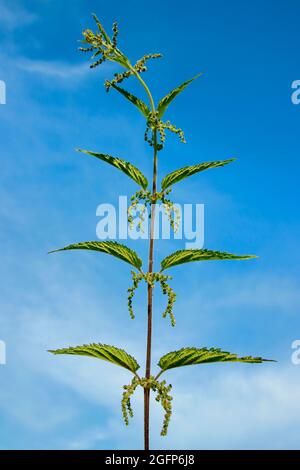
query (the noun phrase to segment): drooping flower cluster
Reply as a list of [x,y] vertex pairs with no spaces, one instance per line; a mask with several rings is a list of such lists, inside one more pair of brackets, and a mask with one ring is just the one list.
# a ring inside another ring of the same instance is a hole
[[150,389],[157,394],[155,398],[157,402],[160,402],[164,410],[164,418],[161,433],[162,437],[163,436],[167,435],[168,427],[171,418],[172,412],[172,397],[169,393],[172,387],[171,385],[166,385],[166,381],[164,380],[160,382],[153,376],[151,376],[147,379],[148,378],[142,378],[135,376],[130,384],[123,386],[124,390],[121,403],[122,411],[123,418],[126,425],[130,424],[129,423],[129,417],[133,417],[133,412],[131,404],[131,398],[135,391],[138,386],[140,386],[145,389]]
[[134,66],[135,70],[139,73],[142,73],[147,71],[147,69],[146,62],[151,59],[155,59],[163,57],[161,53],[151,53],[145,55],[140,59],[138,60]]
[[132,278],[133,282],[132,287],[128,288],[128,308],[130,316],[133,320],[135,317],[133,306],[133,299],[140,282],[143,280],[154,289],[156,283],[160,283],[161,288],[164,295],[167,295],[168,301],[166,308],[162,314],[163,318],[170,317],[171,325],[175,326],[176,323],[173,311],[174,304],[176,300],[176,294],[166,281],[173,279],[172,277],[158,272],[146,273],[138,273],[131,271]]
[[143,189],[138,191],[130,198],[131,204],[128,209],[128,221],[130,229],[134,228],[133,227],[134,219],[134,215],[137,215],[139,220],[136,228],[142,232],[144,231],[143,227],[143,223],[145,220],[145,214],[147,205],[151,202],[151,192]]
[[144,279],[144,274],[140,273],[136,273],[135,271],[131,271],[131,275],[132,277],[133,283],[132,287],[128,288],[127,293],[128,291],[128,308],[130,316],[134,320],[135,316],[133,308],[133,298],[138,287],[140,282]]
[[[175,233],[178,230],[180,222],[180,211],[176,205],[176,204],[166,197],[171,191],[171,187],[165,190],[160,192],[156,192],[153,196],[150,191],[142,189],[136,192],[131,198],[131,204],[128,209],[128,221],[130,229],[132,229],[134,225],[134,216],[137,216],[138,219],[137,228],[139,231],[144,232],[143,224],[145,220],[146,207],[161,201],[165,212],[166,213],[172,229]],[[151,218],[151,212],[148,217]]]
[[139,384],[139,380],[135,375],[131,383],[128,385],[124,385],[123,387],[124,391],[122,397],[121,405],[123,418],[126,425],[129,425],[129,417],[133,417],[133,412],[131,404],[131,397],[134,393],[136,389]]
[[122,73],[115,73],[114,75],[114,79],[110,80],[106,80],[105,83],[106,91],[109,91],[112,86],[120,84],[124,79],[128,78],[136,73],[141,73],[147,71],[146,62],[150,59],[154,59],[162,57],[162,55],[158,53],[154,53],[156,54],[147,54],[145,55],[140,59],[134,65],[130,67],[130,69]]
[[168,301],[167,306],[164,312],[163,313],[163,318],[166,318],[168,314],[169,315],[171,320],[171,325],[174,326],[176,325],[176,322],[173,311],[173,307],[176,300],[176,294],[166,281],[167,279],[171,279],[171,277],[170,276],[166,276],[160,275],[160,280],[159,280],[162,290],[163,294],[168,296]]
[[[169,120],[165,122],[158,118],[158,113],[151,112],[148,116],[145,133],[144,136],[144,140],[152,147],[156,145],[157,150],[162,150],[166,139],[166,129],[174,133],[179,136],[181,142],[186,143],[183,130],[173,125]],[[153,129],[157,129],[160,138],[160,142],[154,142],[153,133]]]

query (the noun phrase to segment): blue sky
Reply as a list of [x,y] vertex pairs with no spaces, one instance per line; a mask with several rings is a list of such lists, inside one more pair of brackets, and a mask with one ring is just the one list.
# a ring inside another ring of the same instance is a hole
[[[142,397],[139,392],[134,400],[135,416],[128,429],[122,424],[120,409],[121,386],[130,380],[125,370],[85,358],[49,356],[46,349],[90,342],[104,342],[125,348],[143,363],[145,340],[144,290],[139,293],[136,301],[137,319],[132,323],[126,309],[126,291],[129,280],[129,267],[105,256],[80,252],[46,256],[48,250],[73,242],[94,239],[97,220],[95,210],[101,202],[116,203],[119,194],[133,194],[134,184],[110,167],[73,152],[77,146],[127,158],[150,175],[151,155],[143,140],[143,119],[118,94],[104,92],[103,81],[115,71],[110,65],[90,71],[86,57],[76,52],[82,29],[92,25],[90,14],[96,12],[108,30],[115,19],[120,23],[120,46],[133,61],[150,52],[163,52],[164,59],[152,63],[146,77],[157,99],[201,70],[205,73],[170,107],[168,117],[186,131],[187,145],[180,144],[170,135],[159,165],[160,176],[184,165],[236,156],[237,162],[222,169],[210,170],[179,184],[174,194],[179,202],[205,203],[205,248],[260,255],[256,261],[192,264],[174,269],[172,283],[178,294],[175,331],[159,315],[164,300],[158,296],[155,303],[154,362],[165,352],[185,346],[215,346],[244,355],[251,354],[278,359],[278,363],[258,365],[229,364],[184,368],[165,375],[174,388],[174,413],[168,437],[160,438],[161,411],[154,402],[152,417],[152,446],[156,448],[232,449],[265,448],[299,448],[300,367],[291,363],[291,342],[300,337],[299,302],[299,254],[297,247],[299,235],[299,141],[300,107],[291,103],[291,83],[299,78],[299,5],[298,1],[221,1],[151,2],[151,9],[145,1],[110,2],[94,1],[57,2],[50,0],[0,0],[0,80],[6,81],[7,105],[0,105],[1,189],[0,339],[7,345],[7,365],[0,365],[0,449],[66,449],[137,448],[142,447]],[[182,241],[157,242],[157,259],[182,246]],[[145,255],[144,242],[138,241],[134,248]]]

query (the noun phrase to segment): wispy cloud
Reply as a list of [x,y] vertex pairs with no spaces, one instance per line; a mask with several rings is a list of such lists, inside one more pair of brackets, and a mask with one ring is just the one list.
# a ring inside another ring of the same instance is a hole
[[[192,380],[187,382],[183,389],[182,379],[177,381],[174,405],[176,411],[170,433],[169,439],[176,447],[204,449],[214,449],[230,448],[247,449],[252,448],[265,449],[294,448],[299,440],[298,424],[300,416],[300,406],[297,393],[300,385],[299,372],[295,367],[272,365],[272,369],[267,365],[248,367],[223,366],[225,370],[205,371],[203,381],[203,370],[190,370],[188,374],[194,374]],[[181,378],[188,376],[182,372]]]
[[83,81],[81,80],[91,79],[96,76],[98,80],[110,77],[114,70],[114,66],[110,63],[105,63],[99,70],[97,74],[93,74],[87,62],[85,61],[81,63],[74,63],[60,60],[58,61],[35,59],[19,56],[15,62],[20,70],[32,79],[43,80],[48,86],[51,85],[65,89],[70,88],[71,90],[74,86],[78,86]]
[[[203,309],[214,310],[219,310],[232,308],[237,309],[242,308],[272,308],[276,311],[285,312],[289,315],[293,312],[297,311],[300,300],[300,294],[299,289],[295,280],[288,276],[280,276],[276,274],[265,275],[267,273],[259,271],[254,275],[249,275],[241,277],[231,276],[230,280],[225,277],[220,279],[218,283],[217,295],[206,296],[201,303]],[[198,292],[195,291],[195,294],[190,296],[189,302],[196,303],[198,299]],[[209,280],[206,287],[207,290],[211,289],[213,291],[214,287]]]
[[0,0],[0,23],[3,28],[10,31],[18,28],[25,25],[30,24],[37,20],[37,15],[26,9],[14,1]]
[[18,67],[27,72],[41,75],[50,78],[61,79],[63,80],[72,78],[72,80],[84,77],[89,73],[89,68],[86,63],[76,64],[69,63],[61,61],[55,61],[35,60],[26,58],[22,58],[18,60]]
[[[106,448],[108,440],[113,448],[134,448],[141,442],[140,429],[142,425],[142,398],[140,392],[134,399],[135,416],[128,429],[123,425],[120,410],[121,386],[131,380],[125,370],[89,358],[54,357],[45,352],[46,348],[86,342],[95,340],[94,332],[99,330],[109,343],[124,346],[138,358],[143,356],[142,344],[137,338],[135,327],[120,332],[113,326],[124,313],[120,294],[116,294],[114,313],[113,319],[106,313],[104,290],[99,293],[102,300],[99,306],[97,300],[82,279],[85,275],[81,268],[80,279],[69,278],[65,271],[59,274],[55,266],[44,272],[35,265],[32,270],[38,271],[41,284],[40,292],[23,296],[23,306],[9,316],[10,320],[2,323],[1,331],[6,333],[8,347],[14,358],[13,362],[26,364],[26,401],[15,405],[18,393],[9,393],[10,388],[6,386],[0,392],[0,405],[17,420],[25,424],[27,429],[43,429],[45,416],[51,413],[52,419],[47,420],[47,429],[62,429],[59,435],[64,434],[63,428],[78,419],[74,396],[79,398],[82,409],[96,406],[99,425],[94,422],[82,423],[80,432],[75,431],[62,443],[58,440],[54,445],[73,449]],[[162,420],[160,407],[154,402],[152,410],[153,447],[160,448],[287,448],[293,446],[298,433],[297,428],[300,417],[300,406],[295,392],[300,386],[297,366],[271,364],[253,365],[223,364],[191,367],[168,373],[165,378],[174,385],[174,413],[167,439],[159,436]],[[20,370],[14,370],[11,358],[7,366],[13,388],[17,391],[25,378]],[[53,389],[67,391],[57,404],[57,397],[50,397]],[[43,393],[43,402],[37,399],[37,393]],[[9,308],[2,302],[2,310],[9,312]],[[37,377],[41,384],[35,392]],[[45,392],[46,384],[50,384],[50,392]]]
[[69,442],[66,447],[71,450],[77,450],[92,449],[96,448],[100,445],[103,440],[107,439],[107,435],[108,433],[98,428],[94,428],[96,429],[85,430],[79,433],[79,436]]

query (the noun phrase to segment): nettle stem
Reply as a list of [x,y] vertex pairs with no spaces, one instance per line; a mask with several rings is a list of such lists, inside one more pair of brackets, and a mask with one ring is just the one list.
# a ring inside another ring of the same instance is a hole
[[[152,321],[153,299],[153,285],[148,282],[147,289],[148,304],[147,315],[147,338],[146,361],[146,370],[145,375],[148,380],[151,373],[151,360],[152,338]],[[150,389],[145,387],[144,392],[144,446],[145,450],[149,450],[149,436],[150,404]],[[153,273],[154,248],[155,213],[156,206],[155,202],[151,204],[151,221],[150,234],[149,249],[148,272]],[[152,196],[155,196],[156,192],[157,178],[157,129],[153,128],[153,149],[154,147],[153,163]]]
[[[143,87],[149,99],[153,114],[156,111],[154,101],[151,93],[148,86],[147,85],[143,79],[133,66],[128,62],[128,64],[129,68],[136,77]],[[155,148],[157,146],[154,146],[154,150]],[[155,154],[155,149],[154,152]]]
[[[149,245],[148,268],[148,273],[153,273],[154,253],[154,239],[156,207],[155,198],[157,190],[157,128],[156,126],[152,128],[153,146],[153,166],[152,189],[152,198],[154,202],[151,203],[151,220]],[[148,282],[147,287],[147,334],[146,357],[146,366],[145,375],[146,379],[149,379],[151,375],[151,363],[152,341],[152,324],[153,302],[153,285]],[[150,418],[150,388],[144,388],[144,449],[149,450]],[[156,112],[154,101],[151,93],[147,85],[140,75],[131,65],[130,68],[145,90],[149,98],[153,114],[157,113]]]

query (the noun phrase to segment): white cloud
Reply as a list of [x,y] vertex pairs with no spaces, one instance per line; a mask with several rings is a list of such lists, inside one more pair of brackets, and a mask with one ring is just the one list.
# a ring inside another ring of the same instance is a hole
[[56,61],[36,59],[27,58],[20,55],[14,62],[21,71],[30,74],[31,78],[40,80],[41,78],[45,80],[48,87],[52,81],[54,86],[60,85],[64,88],[71,88],[79,83],[84,79],[97,77],[97,79],[106,78],[113,73],[115,66],[111,63],[105,62],[99,69],[96,74],[91,71],[88,60],[80,63],[74,63],[61,60]]
[[[72,391],[97,410],[99,417],[99,428],[85,424],[79,433],[74,431],[74,436],[64,441],[63,447],[73,449],[106,448],[108,440],[114,448],[134,448],[142,446],[142,395],[139,391],[133,402],[135,415],[128,428],[123,425],[120,409],[121,386],[130,380],[128,373],[120,368],[87,358],[57,356],[53,357],[46,352],[46,348],[91,341],[95,339],[94,332],[101,329],[107,342],[125,347],[139,358],[143,356],[143,344],[136,337],[135,331],[124,328],[121,334],[114,328],[114,318],[120,318],[115,311],[113,320],[100,311],[106,308],[97,306],[96,299],[92,299],[83,283],[71,287],[67,278],[62,282],[56,272],[42,276],[42,283],[47,284],[48,296],[43,292],[34,299],[30,295],[31,305],[20,308],[14,324],[18,327],[13,333],[14,352],[26,367],[26,386],[23,390],[23,401],[18,401],[17,396],[4,387],[1,392],[1,402],[5,409],[29,428],[42,429],[47,416],[47,428],[63,429],[64,423],[75,421],[77,409],[72,411],[72,400],[67,402],[69,406],[63,407],[64,399],[57,403],[46,396],[42,401],[36,401],[36,394],[31,395],[31,387],[35,388],[35,378],[52,382],[52,389],[63,390]],[[182,448],[207,449],[218,448],[290,448],[297,445],[299,438],[298,424],[300,417],[300,403],[296,392],[300,386],[299,367],[273,364],[247,365],[231,364],[196,366],[168,372],[164,377],[173,384],[174,410],[167,439],[159,436],[162,422],[161,407],[153,399],[152,408],[152,446],[156,448]],[[14,376],[14,388],[18,391],[21,385],[21,380]],[[2,324],[2,331],[7,330],[8,322]],[[12,367],[10,361],[6,367]],[[12,341],[8,340],[9,349]]]
[[[247,449],[251,448],[262,449],[291,448],[299,443],[300,434],[298,427],[300,416],[300,404],[297,391],[300,386],[300,379],[299,370],[295,367],[281,367],[273,364],[247,366],[243,369],[241,364],[236,370],[235,365],[223,365],[225,370],[211,370],[210,374],[205,370],[205,378],[201,380],[201,370],[189,369],[189,374],[181,374],[181,378],[187,378],[186,385],[182,386],[182,380],[178,381],[174,388],[175,400],[174,404],[175,410],[168,440],[172,446],[186,448],[209,449],[228,449],[232,448]],[[192,373],[197,379],[188,380]]]
[[8,2],[5,0],[0,0],[0,23],[4,29],[9,30],[13,30],[25,25],[33,23],[37,19],[37,15],[25,9],[19,5],[12,1]]
[[[300,300],[300,293],[296,281],[288,276],[280,276],[275,273],[267,273],[260,271],[254,274],[250,274],[238,277],[232,275],[229,279],[221,275],[218,280],[217,287],[210,279],[201,281],[203,290],[206,294],[201,300],[201,309],[204,313],[221,312],[225,309],[231,309],[234,313],[246,308],[251,309],[255,312],[259,309],[268,312],[271,308],[274,313],[284,313],[289,316],[293,316],[294,312],[298,312],[298,307]],[[186,306],[193,311],[197,307],[199,300],[199,294],[196,286],[197,278],[196,281],[191,280],[191,294],[188,299],[184,300]]]
[[84,77],[86,75],[90,72],[88,65],[86,63],[76,64],[69,63],[62,61],[52,61],[36,60],[25,58],[21,58],[17,61],[18,67],[27,72],[33,73],[45,76],[45,77],[61,79],[72,79],[72,80]]
[[[30,430],[55,430],[56,439],[53,444],[73,449],[96,448],[107,448],[107,442],[115,448],[134,448],[142,446],[142,397],[140,392],[133,400],[135,415],[128,428],[123,425],[120,409],[121,386],[130,380],[129,374],[120,368],[87,358],[52,356],[45,349],[98,340],[124,347],[139,359],[144,357],[144,341],[140,339],[139,325],[128,320],[124,296],[126,286],[114,293],[113,300],[107,299],[105,284],[97,285],[98,296],[88,287],[95,282],[93,265],[86,265],[80,256],[72,269],[80,273],[79,277],[69,276],[72,270],[50,261],[36,262],[32,256],[27,272],[30,278],[34,272],[39,282],[17,300],[1,298],[1,311],[6,312],[0,319],[0,331],[7,343],[9,379],[0,390],[0,406],[4,412]],[[174,409],[168,438],[159,437],[162,420],[161,407],[153,400],[152,411],[152,447],[159,448],[290,448],[299,446],[298,424],[300,417],[300,404],[296,394],[300,384],[299,367],[276,364],[252,365],[222,364],[223,369],[211,365],[186,368],[166,375],[167,380],[173,383]],[[277,306],[291,308],[298,302],[294,282],[262,275],[251,278],[218,282],[218,296],[210,301],[201,300],[201,306],[208,315],[223,302],[225,306],[242,308],[252,302],[264,308]],[[63,426],[76,421],[78,412],[74,396],[94,407],[99,417],[99,427],[95,428],[95,424],[83,423],[79,434],[77,428],[66,440]],[[156,318],[155,357],[159,347],[164,353],[175,338],[186,341],[192,332],[176,330],[170,334],[167,325],[162,332],[159,327],[161,319]],[[190,308],[186,299],[184,304],[177,306],[176,314],[178,318]],[[106,261],[96,274],[104,282]],[[45,389],[50,382],[52,390],[59,391],[52,397]],[[195,306],[200,299],[197,289],[192,299]],[[57,404],[57,396],[63,390],[67,391]],[[35,381],[41,381],[37,393]],[[122,332],[115,327],[122,322]],[[112,302],[110,310],[106,308],[107,302]],[[25,375],[20,364],[26,365]],[[13,348],[14,361],[10,360]],[[20,388],[23,399],[19,400]],[[97,266],[101,258],[96,258]],[[18,294],[16,288],[13,298]]]
[[100,445],[103,440],[107,439],[107,432],[104,432],[100,429],[94,428],[96,429],[84,430],[84,432],[79,432],[79,436],[78,436],[72,441],[67,443],[66,447],[70,450],[76,450],[93,449]]
[[[167,437],[160,437],[163,415],[160,405],[153,400],[151,404],[151,447],[157,449],[286,449],[299,448],[300,433],[298,427],[300,416],[300,405],[297,391],[300,385],[299,370],[295,367],[282,367],[270,365],[250,365],[222,364],[223,370],[214,365],[189,367],[179,373],[169,373],[166,380],[173,384],[173,412]],[[121,418],[119,409],[110,403],[111,418],[107,420],[105,426],[106,436],[113,443],[113,447],[120,449],[132,449],[142,447],[143,441],[142,428],[143,424],[142,397],[140,393],[133,401],[134,417],[130,422],[129,427],[125,428]],[[105,449],[107,444],[97,437],[99,431],[95,431],[94,440],[91,435],[91,441],[79,441],[83,448],[90,448],[94,445]],[[105,439],[101,433],[101,438]]]

